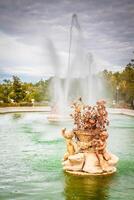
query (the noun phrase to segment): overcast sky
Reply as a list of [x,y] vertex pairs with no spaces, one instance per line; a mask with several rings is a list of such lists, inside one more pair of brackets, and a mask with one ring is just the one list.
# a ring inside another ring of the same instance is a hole
[[63,66],[67,65],[69,38],[69,32],[72,14],[76,13],[83,32],[85,48],[87,52],[92,52],[98,66],[102,69],[106,68],[109,70],[120,70],[129,62],[132,57],[132,53],[134,50],[134,0],[52,0],[0,0],[0,79],[7,78],[13,75],[19,75],[22,79],[27,81],[34,80],[51,76],[53,73],[53,66],[50,58],[51,56],[48,50],[47,41],[48,39],[52,41],[58,56]]

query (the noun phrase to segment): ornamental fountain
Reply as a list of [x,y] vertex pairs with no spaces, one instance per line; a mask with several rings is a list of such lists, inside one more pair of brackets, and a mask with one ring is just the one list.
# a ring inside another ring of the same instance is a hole
[[[70,35],[67,66],[61,65],[60,59],[57,55],[55,50],[54,45],[49,43],[48,48],[50,52],[52,63],[54,74],[51,81],[51,88],[50,88],[52,100],[52,111],[48,118],[49,121],[67,121],[65,120],[69,118],[69,111],[70,103],[76,99],[81,96],[84,101],[84,102],[92,104],[98,99],[98,95],[100,99],[100,90],[101,84],[99,79],[96,75],[95,62],[92,54],[86,51],[86,49],[84,46],[85,41],[84,40],[83,33],[81,28],[76,14],[73,14],[70,29]],[[93,92],[94,90],[98,90],[97,94]],[[64,75],[62,72],[63,68],[64,70]]]
[[111,153],[107,149],[107,144],[106,142],[108,138],[108,133],[106,128],[109,124],[108,118],[108,114],[105,106],[106,102],[103,100],[97,101],[96,106],[91,106],[84,104],[80,98],[80,100],[72,104],[73,112],[71,116],[74,122],[74,128],[70,131],[65,130],[67,129],[62,129],[62,134],[65,139],[67,147],[67,151],[64,155],[63,162],[62,162],[64,171],[69,173],[79,175],[104,175],[111,174],[116,172],[116,165],[118,161],[118,157]]

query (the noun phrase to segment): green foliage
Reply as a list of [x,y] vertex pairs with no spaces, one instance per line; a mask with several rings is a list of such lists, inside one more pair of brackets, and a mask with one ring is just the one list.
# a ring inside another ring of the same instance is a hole
[[117,102],[117,94],[118,96],[118,100],[130,104],[134,101],[134,66],[133,62],[132,62],[128,64],[123,71],[117,72],[113,72],[105,70],[101,73],[104,82],[106,93],[106,97],[111,99],[112,100],[116,100]]
[[25,97],[26,93],[24,86],[23,88],[23,83],[21,81],[19,77],[15,76],[13,76],[12,88],[12,92],[10,94],[10,98],[14,100],[14,102],[18,102],[16,103],[23,101]]
[[0,84],[0,101],[2,101],[6,103],[9,103],[10,101],[10,97],[9,96],[12,89],[12,84],[10,80],[3,80],[3,82],[4,83]]
[[42,80],[34,84],[32,83],[26,83],[21,81],[19,77],[13,75],[12,80],[3,80],[3,81],[0,85],[0,103],[4,105],[7,105],[13,103],[15,106],[16,104],[16,103],[24,105],[28,103],[31,103],[34,98],[35,103],[36,102],[50,101],[49,100],[49,91],[48,93],[49,80],[44,81]]
[[[41,80],[34,84],[32,83],[26,83],[21,81],[19,77],[13,75],[12,80],[3,80],[3,81],[0,85],[0,105],[22,105],[32,105],[33,98],[35,102],[45,102],[50,100],[49,92],[48,87],[49,89],[50,79],[45,81]],[[134,104],[134,92],[134,59],[132,59],[130,63],[126,65],[126,66],[123,71],[118,72],[114,72],[106,70],[100,73],[100,75],[104,83],[105,87],[104,91],[101,93],[105,93],[105,98],[109,99],[111,102],[116,99],[116,103],[123,102],[129,104]]]

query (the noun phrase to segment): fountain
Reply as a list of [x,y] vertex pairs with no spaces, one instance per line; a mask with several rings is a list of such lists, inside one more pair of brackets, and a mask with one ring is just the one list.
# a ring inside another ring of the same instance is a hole
[[72,115],[71,115],[74,121],[74,126],[73,130],[69,131],[62,129],[62,134],[66,141],[67,151],[64,156],[63,161],[63,168],[66,172],[78,175],[104,175],[111,174],[116,172],[116,165],[118,161],[118,157],[109,152],[108,153],[106,141],[108,137],[108,133],[106,129],[109,123],[107,116],[108,114],[105,106],[106,102],[103,100],[97,101],[96,106],[90,106],[83,103],[81,99],[77,102],[73,103],[73,107],[74,111]]
[[70,39],[69,44],[68,59],[68,63],[66,72],[63,77],[61,73],[61,69],[63,66],[61,67],[59,63],[60,63],[55,51],[51,43],[51,50],[49,46],[49,50],[51,51],[51,55],[52,59],[57,58],[55,62],[58,66],[54,66],[54,77],[52,78],[51,85],[51,89],[53,102],[53,106],[52,111],[49,117],[48,116],[49,121],[63,121],[69,118],[69,106],[71,102],[81,96],[84,101],[84,102],[92,104],[96,101],[98,95],[93,93],[93,90],[98,90],[98,85],[97,87],[98,80],[96,79],[95,72],[95,65],[94,61],[93,56],[91,53],[87,53],[85,50],[84,45],[84,41],[82,31],[78,21],[77,15],[73,13],[72,20],[70,30]]

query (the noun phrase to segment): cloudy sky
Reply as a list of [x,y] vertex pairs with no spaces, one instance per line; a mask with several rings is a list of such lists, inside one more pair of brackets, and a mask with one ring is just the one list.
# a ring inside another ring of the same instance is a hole
[[10,77],[13,75],[19,75],[23,80],[28,81],[38,80],[41,78],[47,78],[53,74],[53,67],[55,60],[52,63],[50,52],[48,49],[48,40],[53,43],[58,58],[63,66],[67,65],[69,38],[69,32],[72,14],[76,12],[84,37],[84,46],[87,52],[92,52],[98,66],[102,69],[106,68],[110,70],[120,70],[129,62],[132,57],[132,53],[134,50],[134,0],[37,0],[0,0],[0,80]]

